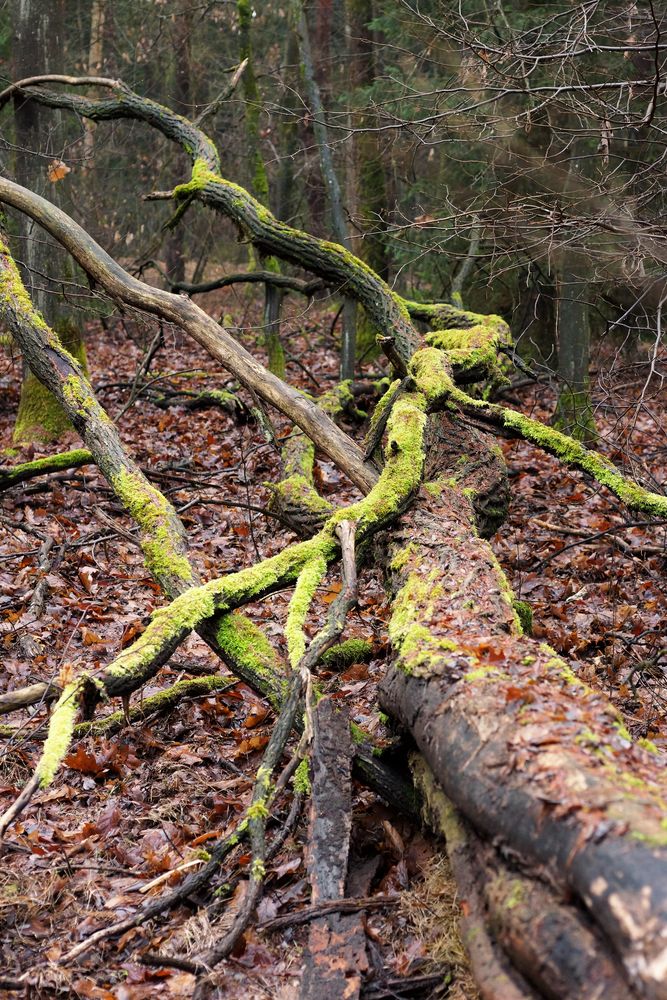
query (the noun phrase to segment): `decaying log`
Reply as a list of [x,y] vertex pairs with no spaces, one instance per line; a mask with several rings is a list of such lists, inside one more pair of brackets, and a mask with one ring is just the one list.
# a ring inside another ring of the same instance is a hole
[[[539,969],[536,954],[520,944],[521,908],[512,920],[499,918],[508,903],[505,880],[477,879],[472,857],[464,851],[457,878],[475,900],[475,919],[484,917],[483,900],[498,922],[496,940],[482,951],[470,935],[469,948],[492,997],[549,995],[587,974],[613,998],[619,962],[631,990],[652,1000],[667,999],[667,838],[664,825],[665,780],[655,748],[634,744],[605,697],[585,686],[550,648],[523,635],[509,587],[483,535],[490,535],[505,514],[507,493],[500,455],[486,444],[479,426],[525,437],[606,486],[631,508],[667,517],[667,499],[626,480],[607,459],[521,414],[467,395],[459,385],[503,376],[498,356],[506,344],[507,328],[497,317],[481,317],[450,306],[406,303],[349,252],[280,223],[244,190],[222,178],[214,144],[196,126],[110,80],[103,83],[113,91],[105,101],[25,89],[36,100],[98,120],[122,117],[141,119],[192,151],[192,178],[169,193],[181,213],[195,197],[226,215],[259,250],[298,264],[360,301],[380,333],[385,352],[403,377],[375,410],[374,454],[387,421],[386,464],[380,477],[361,451],[316,404],[271,375],[195,304],[132,279],[62,212],[11,182],[0,178],[0,199],[27,213],[60,241],[113,298],[179,324],[252,391],[287,414],[368,496],[327,518],[319,533],[264,563],[200,587],[190,569],[179,523],[152,492],[150,509],[172,530],[173,559],[159,576],[174,603],[157,614],[141,638],[97,678],[109,694],[123,694],[143,684],[194,627],[220,644],[229,663],[233,643],[221,639],[220,627],[239,637],[229,611],[287,584],[296,584],[286,634],[293,668],[301,660],[304,617],[328,563],[339,556],[337,530],[343,521],[354,524],[358,543],[402,518],[382,542],[393,599],[389,634],[395,658],[382,689],[383,704],[409,731],[443,791],[474,832],[517,862],[528,900],[546,908],[536,873],[572,901],[591,936],[568,968],[556,968],[560,932],[572,934],[573,910],[561,911],[556,931],[544,920],[538,928],[550,956]],[[106,437],[98,455],[92,445],[104,418],[68,360],[39,325],[26,352],[39,343],[33,362],[50,389],[69,384],[76,417],[98,465],[110,462]],[[65,690],[54,713],[59,754],[74,723],[79,688]],[[18,338],[27,307],[11,280],[2,308]],[[509,969],[496,974],[498,942],[533,986]],[[266,684],[277,703],[284,697],[284,685],[271,670]],[[19,801],[58,765],[53,752],[48,767],[34,776]],[[157,536],[125,499],[142,529],[147,547]],[[429,324],[426,349],[409,316]],[[114,450],[114,461],[125,470],[127,457]],[[482,852],[497,875],[496,855]],[[239,655],[239,676],[249,650]]]
[[[348,715],[329,698],[323,698],[315,708],[310,825],[307,859],[314,903],[344,899],[351,826],[351,766],[353,753]],[[301,1000],[352,1000],[359,995],[363,975],[368,969],[364,929],[359,913],[344,914],[336,911],[315,919],[310,923],[300,995]]]
[[567,902],[537,877],[530,877],[518,869],[512,869],[491,844],[483,845],[441,790],[423,757],[413,753],[411,762],[416,784],[422,792],[425,814],[430,826],[445,837],[447,852],[456,881],[463,937],[470,954],[477,984],[483,996],[506,1000],[514,992],[531,993],[531,985],[540,996],[552,1000],[566,997],[570,1000],[629,1000],[637,995],[630,987],[621,967],[609,954],[606,945],[580,907]]
[[600,694],[586,687],[548,646],[522,636],[507,585],[489,546],[471,531],[473,513],[459,493],[443,482],[422,493],[387,539],[387,561],[395,600],[389,630],[397,660],[382,685],[382,704],[406,726],[448,797],[477,830],[546,872],[552,880],[573,892],[606,935],[631,979],[649,997],[667,997],[667,847],[663,823],[664,774],[653,752],[633,744],[615,712]]

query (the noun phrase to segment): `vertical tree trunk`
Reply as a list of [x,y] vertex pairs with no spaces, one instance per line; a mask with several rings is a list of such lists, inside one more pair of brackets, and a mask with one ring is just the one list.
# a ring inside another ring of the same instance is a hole
[[[103,59],[103,43],[106,12],[106,0],[92,0],[91,13],[91,21],[88,60],[88,74],[92,76],[101,74]],[[86,168],[90,168],[94,150],[94,138],[95,124],[86,118],[83,122],[84,134],[84,157],[86,164]]]
[[[24,214],[18,217],[18,225],[25,285],[35,305],[62,339],[63,345],[85,365],[85,350],[80,333],[55,289],[49,287],[49,276],[52,272],[54,257],[58,262],[64,256]],[[59,6],[48,0],[23,0],[13,6],[15,44],[13,50],[15,80],[42,72],[58,72],[63,52],[62,25]],[[46,150],[44,140],[53,128],[53,115],[45,126],[38,104],[17,94],[14,100],[16,152],[15,172],[18,182],[38,193],[45,193],[48,185],[47,169],[48,159],[37,154],[58,154],[58,149]],[[56,440],[70,428],[70,423],[56,400],[25,367],[20,400],[14,432],[15,442],[45,441]]]
[[[554,417],[555,425],[579,440],[592,443],[597,437],[591,404],[589,374],[590,352],[590,319],[589,312],[590,290],[589,280],[590,266],[587,254],[565,246],[557,268],[558,318],[557,322],[559,374],[562,383]],[[577,211],[577,197],[581,197],[577,182],[582,162],[577,152],[582,140],[574,139],[564,187],[564,206],[570,201]]]
[[[306,93],[313,116],[313,128],[318,146],[320,165],[327,193],[332,232],[336,241],[349,250],[350,243],[340,186],[333,159],[324,110],[319,86],[315,77],[315,71],[310,42],[310,35],[304,6],[300,3],[298,13],[298,33]],[[343,329],[341,347],[340,376],[342,380],[353,378],[356,353],[356,304],[351,300],[346,300],[343,310]]]
[[[386,232],[387,194],[379,133],[366,130],[377,124],[376,116],[367,108],[353,118],[353,124],[359,131],[355,133],[355,183],[358,195],[358,219],[363,229],[363,237],[354,250],[374,271],[386,280],[388,272],[387,236]],[[373,53],[373,39],[369,25],[373,18],[373,0],[347,0],[348,49],[352,57],[350,65],[350,80],[356,89],[369,89],[375,81],[376,68]],[[357,357],[366,359],[377,352],[376,341],[377,331],[369,322],[363,310],[359,310],[357,320]],[[359,99],[362,105],[369,101],[365,94]]]
[[[174,58],[174,94],[175,106],[178,113],[186,116],[190,115],[192,105],[191,80],[191,54],[192,8],[188,0],[182,0],[176,13],[172,16],[171,35]],[[171,282],[181,282],[185,280],[184,228],[178,224],[169,234],[166,247],[166,269]],[[177,173],[179,177],[187,175],[189,162],[185,153],[180,150],[177,156]]]
[[589,286],[576,264],[566,257],[558,276],[558,368],[562,386],[559,394],[554,421],[555,425],[577,439],[586,442],[595,441],[596,433],[590,395],[589,369],[590,349]]
[[[260,146],[259,123],[261,100],[254,70],[251,32],[252,8],[250,0],[238,0],[237,7],[239,19],[240,49],[240,59],[247,59],[247,65],[243,77],[243,86],[245,101],[246,142],[251,175],[250,186],[254,196],[266,206],[270,207],[269,181]],[[286,369],[286,362],[284,350],[280,337],[280,323],[282,303],[282,291],[274,285],[266,284],[263,319],[264,339],[267,349],[269,370],[284,380]],[[265,269],[280,274],[280,266],[275,257],[268,257],[263,261]]]
[[293,225],[296,213],[296,190],[294,174],[294,156],[298,148],[298,98],[299,66],[299,50],[298,37],[294,31],[290,31],[287,40],[285,53],[286,73],[283,85],[282,105],[286,113],[280,119],[281,158],[277,181],[276,198],[276,217]]

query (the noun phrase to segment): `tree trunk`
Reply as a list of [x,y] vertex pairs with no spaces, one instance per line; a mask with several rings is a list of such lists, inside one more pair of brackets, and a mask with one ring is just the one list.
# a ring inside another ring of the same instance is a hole
[[559,272],[557,285],[558,293],[558,370],[562,382],[554,418],[554,425],[577,439],[589,443],[597,438],[590,394],[589,366],[591,337],[589,315],[591,288],[587,281],[582,278],[576,263],[566,260]]
[[[54,257],[63,267],[64,256],[29,218],[22,214],[18,218],[24,281],[35,306],[44,316],[70,352],[85,366],[85,349],[81,333],[60,300],[58,293],[50,280]],[[57,6],[46,0],[25,0],[14,7],[14,72],[20,78],[34,73],[36,67],[48,72],[58,71],[62,57],[62,27]],[[14,114],[16,141],[15,171],[18,182],[35,191],[44,193],[48,185],[46,162],[38,153],[57,153],[44,147],[44,138],[53,122],[46,123],[38,103],[17,94],[14,100]],[[51,394],[24,365],[20,402],[14,430],[14,441],[18,443],[55,441],[71,428],[65,413]],[[71,277],[71,268],[67,257],[67,269]]]
[[[387,211],[387,195],[380,134],[371,130],[378,125],[377,116],[366,109],[353,117],[352,127],[358,129],[354,136],[354,173],[357,196],[356,212],[362,231],[361,238],[355,242],[355,252],[379,275],[387,281],[389,271],[386,227]],[[365,91],[361,98],[362,105],[369,102],[368,92],[375,82],[375,70],[373,41],[369,25],[374,16],[372,0],[347,0],[347,24],[349,40],[351,82],[356,89]],[[368,359],[377,355],[378,349],[376,342],[378,332],[362,309],[357,313],[356,354],[359,359]]]
[[[315,76],[315,69],[311,50],[309,29],[304,6],[302,4],[298,24],[298,34],[307,95],[313,114],[313,127],[318,146],[320,166],[327,193],[332,232],[336,241],[349,250],[350,242],[339,181],[333,158],[320,89]],[[348,301],[344,304],[340,372],[341,380],[353,379],[356,353],[356,306]]]
[[[190,117],[192,104],[191,69],[191,54],[190,50],[193,16],[191,3],[182,1],[171,19],[171,38],[174,61],[174,104],[179,114]],[[184,246],[185,233],[182,225],[176,225],[168,234],[166,246],[166,270],[172,283],[185,281],[185,262],[186,258]],[[176,157],[176,176],[182,176],[187,161],[184,152],[179,150]]]

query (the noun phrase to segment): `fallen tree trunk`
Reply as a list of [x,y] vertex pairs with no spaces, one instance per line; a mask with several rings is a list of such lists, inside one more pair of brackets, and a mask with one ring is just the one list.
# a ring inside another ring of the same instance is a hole
[[633,743],[617,715],[600,694],[581,683],[549,647],[522,635],[508,587],[488,544],[474,535],[472,509],[461,494],[442,482],[422,494],[385,541],[394,605],[388,632],[397,657],[381,688],[382,705],[406,726],[446,794],[477,830],[576,895],[622,960],[630,983],[648,997],[667,997],[667,841],[664,824],[664,773],[654,753]]
[[[160,610],[137,643],[103,671],[99,680],[108,693],[127,693],[153,673],[194,627],[205,631],[215,616],[288,584],[297,584],[286,631],[291,660],[298,659],[307,608],[328,562],[338,556],[335,528],[343,519],[356,524],[357,542],[403,518],[384,538],[384,559],[393,596],[389,634],[396,658],[383,686],[383,703],[408,729],[446,794],[477,833],[513,855],[528,880],[540,875],[571,893],[601,933],[603,957],[612,968],[616,957],[623,963],[628,995],[667,998],[667,840],[664,827],[664,778],[652,748],[633,745],[614,710],[601,695],[582,684],[552,650],[523,636],[510,589],[489,547],[475,532],[492,533],[507,508],[501,460],[482,435],[463,426],[460,415],[526,437],[597,479],[632,507],[660,516],[667,515],[667,499],[627,481],[606,459],[516,413],[468,396],[456,385],[499,375],[498,354],[507,332],[502,322],[442,306],[423,308],[401,301],[372,272],[344,250],[282,225],[240,188],[220,177],[216,150],[200,131],[166,110],[123,90],[122,97],[100,102],[41,94],[43,101],[93,117],[141,117],[177,142],[191,141],[194,163],[192,180],[171,193],[182,206],[194,196],[226,213],[259,248],[305,266],[329,283],[344,282],[380,328],[385,351],[402,375],[375,411],[370,451],[376,451],[387,422],[386,465],[380,480],[361,452],[314,403],[272,376],[191,302],[135,282],[60,211],[13,184],[0,179],[0,197],[42,223],[114,298],[180,324],[245,384],[293,419],[369,496],[327,517],[319,534],[252,568],[198,588],[192,574],[170,607]],[[531,963],[514,945],[512,923],[502,919],[502,892],[486,895],[497,922],[496,937],[521,968]],[[46,342],[35,367],[46,359],[55,380],[72,378],[71,363]],[[76,705],[64,696],[53,730],[62,737],[73,724]],[[433,326],[426,350],[410,321],[410,313]],[[174,565],[184,570],[179,525],[175,524]],[[544,997],[554,993],[545,976],[534,983]],[[93,412],[94,404],[86,395],[78,408]],[[471,882],[464,867],[460,885]],[[540,899],[538,882],[529,897]],[[406,510],[423,479],[416,502]],[[169,525],[173,513],[161,509]],[[163,579],[169,590],[170,566]]]

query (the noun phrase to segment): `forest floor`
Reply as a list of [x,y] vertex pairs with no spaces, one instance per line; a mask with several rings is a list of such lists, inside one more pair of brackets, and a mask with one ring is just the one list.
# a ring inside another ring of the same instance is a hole
[[[10,833],[0,863],[0,968],[11,979],[29,971],[39,985],[35,996],[68,995],[121,1000],[192,995],[193,978],[187,971],[141,964],[149,951],[186,957],[202,951],[224,932],[238,903],[246,855],[232,855],[202,909],[184,908],[83,956],[77,965],[59,967],[58,958],[92,931],[132,914],[149,894],[158,894],[198,863],[211,840],[231,830],[248,803],[252,784],[274,716],[266,703],[241,682],[212,697],[196,698],[109,738],[89,737],[75,743],[59,778],[35,800]],[[667,550],[665,529],[645,528],[610,496],[524,443],[504,443],[513,497],[509,519],[492,542],[517,594],[533,606],[534,633],[574,660],[574,669],[615,701],[634,737],[646,736],[667,750],[667,649],[662,648],[667,599],[661,581]],[[144,567],[130,523],[93,465],[15,487],[0,496],[0,691],[58,677],[65,666],[90,670],[102,666],[134,638],[163,598]],[[162,411],[142,396],[118,421],[122,437],[140,463],[182,513],[194,558],[205,580],[231,572],[281,550],[294,536],[264,511],[270,499],[267,483],[280,478],[279,453],[255,422],[241,422],[220,409],[189,411],[177,403]],[[370,913],[365,920],[372,973],[364,997],[445,996],[465,1000],[475,997],[455,933],[456,905],[453,884],[438,843],[359,784],[355,796],[348,895],[394,894],[398,905]],[[603,451],[644,481],[663,484],[667,475],[666,398],[656,375],[647,386],[648,365],[608,352],[597,358],[596,413]],[[217,969],[221,997],[291,998],[296,995],[305,927],[267,933],[256,926],[247,931],[235,954]],[[346,635],[372,639],[377,653],[372,660],[322,678],[349,707],[351,718],[381,739],[385,735],[374,697],[386,655],[386,601],[379,576],[366,570]],[[92,383],[112,418],[120,412],[154,329],[135,317],[90,326],[88,345]],[[288,377],[303,388],[319,392],[334,382],[337,359],[331,312],[323,304],[307,310],[290,304],[286,343],[292,356]],[[167,327],[163,347],[150,368],[153,390],[220,388],[230,383],[197,346]],[[257,925],[310,901],[303,856],[307,823],[303,819],[270,865]],[[0,764],[0,808],[7,808],[36,762],[44,710],[8,717],[21,728],[5,745]],[[194,636],[143,692],[147,696],[187,675],[189,668],[218,670],[209,649]],[[19,394],[19,366],[7,358],[0,369],[0,433],[8,446]],[[26,609],[39,574],[37,560],[43,532],[55,538],[46,607],[39,621],[31,621]],[[289,593],[279,593],[247,610],[280,651]],[[249,344],[258,299],[228,291],[215,303],[221,312],[233,310]],[[319,457],[317,471],[319,490],[340,504],[356,495],[330,462]],[[518,389],[508,398],[542,418],[553,410],[553,390],[541,385]],[[318,593],[310,626],[319,627],[339,587],[335,572]],[[41,643],[43,652],[27,660],[17,642],[26,631]],[[450,982],[440,990],[417,979],[434,971]],[[50,452],[29,447],[5,461],[9,464]],[[288,428],[276,421],[278,438]]]

